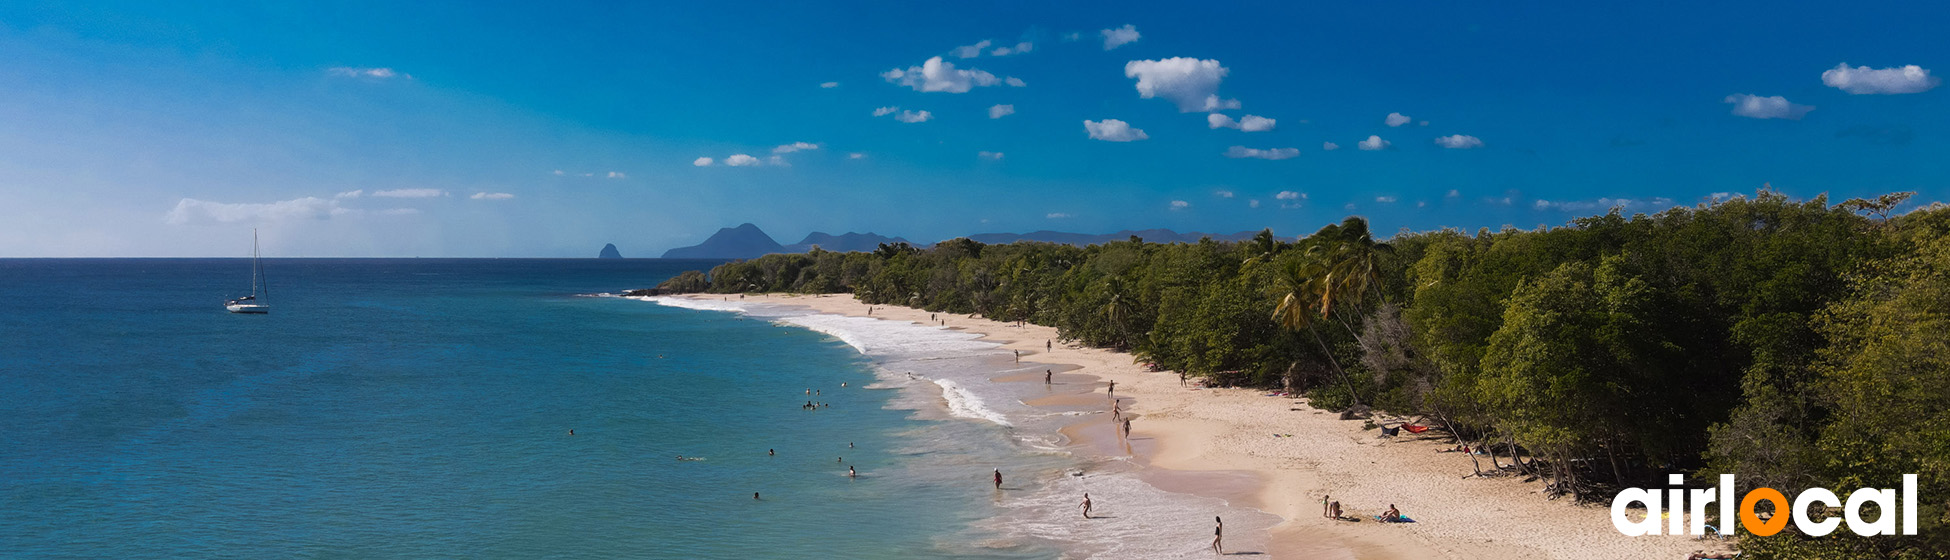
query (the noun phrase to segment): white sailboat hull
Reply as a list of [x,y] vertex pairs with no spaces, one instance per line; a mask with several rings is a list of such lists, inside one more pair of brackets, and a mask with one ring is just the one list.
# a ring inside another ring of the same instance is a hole
[[267,314],[270,306],[261,304],[229,304],[224,307],[231,313],[258,314]]

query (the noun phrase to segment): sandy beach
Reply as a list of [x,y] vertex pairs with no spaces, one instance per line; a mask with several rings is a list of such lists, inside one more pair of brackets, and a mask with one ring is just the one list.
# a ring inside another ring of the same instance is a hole
[[[1090,390],[1101,395],[1112,380],[1122,409],[1134,417],[1129,444],[1118,440],[1110,425],[1100,419],[1083,420],[1062,430],[1079,454],[1130,455],[1146,468],[1141,478],[1163,490],[1221,498],[1284,518],[1272,531],[1268,555],[1274,558],[1422,559],[1600,558],[1677,559],[1697,550],[1725,550],[1724,544],[1681,536],[1626,537],[1613,529],[1607,507],[1548,500],[1541,493],[1543,482],[1525,482],[1519,477],[1476,478],[1467,454],[1437,452],[1454,445],[1444,439],[1407,434],[1391,438],[1296,399],[1248,389],[1212,389],[1183,383],[1175,372],[1145,372],[1128,354],[1056,343],[1046,352],[1045,342],[1058,339],[1055,328],[998,322],[961,315],[939,314],[948,327],[974,333],[1021,354],[1023,361],[1068,368],[1060,374],[1070,383],[1091,383]],[[747,295],[746,302],[804,306],[823,313],[868,317],[868,306],[846,295]],[[871,318],[930,323],[929,311],[874,305]],[[1328,495],[1342,504],[1346,514],[1363,521],[1334,521],[1322,517],[1322,497]],[[1392,504],[1417,523],[1385,524],[1371,520]],[[1093,401],[1108,409],[1112,400],[1106,399],[1057,399],[1036,406],[1069,406]],[[997,383],[1041,381],[1025,379],[996,379]]]

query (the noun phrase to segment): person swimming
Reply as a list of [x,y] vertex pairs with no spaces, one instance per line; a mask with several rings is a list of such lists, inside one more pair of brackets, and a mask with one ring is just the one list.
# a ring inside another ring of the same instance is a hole
[[768,449],[768,456],[775,456],[776,454],[775,449]]
[[573,429],[569,429],[567,434],[572,436],[576,434],[575,433]]

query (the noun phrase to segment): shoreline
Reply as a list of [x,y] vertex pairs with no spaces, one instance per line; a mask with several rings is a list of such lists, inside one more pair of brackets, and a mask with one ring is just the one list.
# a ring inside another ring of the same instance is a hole
[[[1435,452],[1449,443],[1410,435],[1388,438],[1305,404],[1305,399],[1275,396],[1256,390],[1181,386],[1173,372],[1146,372],[1126,353],[1057,343],[1047,351],[1036,341],[1057,339],[1055,328],[1029,324],[1023,326],[960,315],[935,314],[947,319],[946,327],[976,335],[1003,350],[1019,351],[1022,363],[1063,370],[1057,377],[1072,384],[1084,377],[1086,389],[1023,402],[1038,409],[1089,406],[1091,400],[1074,397],[1101,392],[1113,380],[1123,409],[1133,417],[1129,447],[1120,444],[1109,423],[1092,414],[1067,423],[1058,431],[1081,460],[1127,458],[1139,468],[1139,479],[1164,491],[1221,499],[1280,517],[1263,538],[1239,539],[1268,543],[1264,552],[1271,558],[1340,558],[1394,560],[1429,558],[1683,558],[1693,551],[1725,549],[1724,545],[1681,537],[1625,537],[1612,527],[1607,507],[1544,500],[1540,483],[1525,484],[1517,477],[1462,479],[1474,472],[1466,455]],[[867,306],[847,294],[809,295],[746,295],[742,302],[803,307],[819,313],[933,324],[925,310],[893,306]],[[1329,494],[1360,522],[1331,521],[1320,516],[1322,494]],[[1382,524],[1366,519],[1393,503],[1417,524]],[[997,383],[1035,382],[1019,374],[990,379]],[[1093,406],[1108,411],[1111,400],[1106,396]]]

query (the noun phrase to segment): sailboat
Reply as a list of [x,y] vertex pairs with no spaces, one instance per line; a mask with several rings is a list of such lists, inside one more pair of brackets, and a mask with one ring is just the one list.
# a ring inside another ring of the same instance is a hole
[[232,313],[257,314],[267,314],[270,306],[263,300],[268,294],[268,284],[264,283],[260,258],[257,232],[254,227],[253,233],[252,268],[252,295],[226,301],[225,308]]

